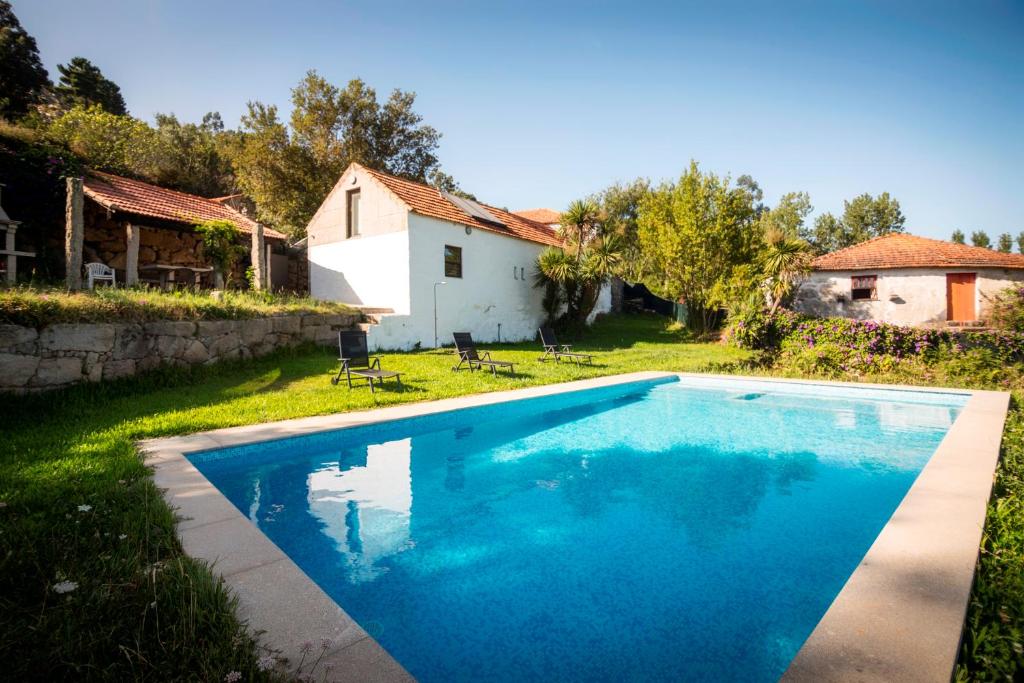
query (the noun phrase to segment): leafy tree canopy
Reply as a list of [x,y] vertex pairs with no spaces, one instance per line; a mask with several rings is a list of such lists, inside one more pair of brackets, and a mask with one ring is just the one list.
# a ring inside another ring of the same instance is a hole
[[76,106],[56,118],[48,128],[46,134],[49,139],[65,146],[82,159],[88,166],[118,174],[148,178],[156,177],[163,153],[157,133],[145,123],[128,116],[121,116],[107,112],[98,105],[88,107]]
[[690,326],[700,330],[709,329],[725,301],[722,292],[737,268],[753,262],[762,242],[761,235],[756,225],[757,195],[749,186],[731,185],[729,179],[702,172],[695,161],[676,183],[664,184],[654,190],[642,201],[637,219],[639,244],[645,259],[644,284],[658,295],[673,301],[684,300],[687,306]]
[[201,123],[182,123],[172,114],[157,114],[155,131],[160,150],[160,159],[153,179],[157,184],[208,197],[230,194],[234,188],[234,178],[230,163],[222,152],[224,144],[224,125],[218,112],[211,112],[204,116]]
[[998,238],[997,247],[998,251],[1005,253],[1011,253],[1013,249],[1013,237],[1008,233],[1003,233]]
[[74,57],[67,65],[58,65],[60,80],[53,90],[63,107],[86,106],[97,105],[110,114],[127,115],[127,108],[119,87],[103,75],[99,68],[83,57]]
[[10,1],[0,0],[0,118],[17,118],[27,113],[31,105],[40,101],[50,83],[47,73],[40,59],[35,39],[24,30],[14,13]]
[[394,90],[385,102],[378,101],[376,92],[359,79],[354,79],[341,89],[311,70],[292,92],[293,111],[288,125],[279,119],[276,107],[252,101],[242,119],[242,129],[230,148],[239,187],[256,202],[263,219],[295,235],[302,234],[308,221],[349,163],[355,162],[399,176],[425,182],[438,164],[436,152],[440,135],[433,127],[422,124],[422,118],[413,109],[415,94]]
[[904,231],[905,218],[901,211],[899,202],[890,196],[886,191],[876,197],[866,193],[844,203],[844,210],[841,220],[829,213],[818,216],[812,231],[805,231],[803,237],[812,244],[819,253],[824,253],[854,245],[872,238]]
[[1024,254],[1024,231],[1021,231],[1016,238],[1016,243],[1018,248],[1018,252]]
[[986,248],[991,248],[991,239],[985,231],[974,231],[971,235],[971,241],[974,246]]
[[951,239],[952,242],[958,244],[965,244],[965,235],[963,231],[959,229],[955,229],[952,234]]
[[619,275],[629,282],[640,282],[644,269],[642,252],[639,246],[637,234],[637,222],[641,203],[651,191],[650,181],[645,178],[638,178],[630,182],[614,184],[588,199],[599,207],[602,219],[604,233],[615,237],[621,251],[621,266]]

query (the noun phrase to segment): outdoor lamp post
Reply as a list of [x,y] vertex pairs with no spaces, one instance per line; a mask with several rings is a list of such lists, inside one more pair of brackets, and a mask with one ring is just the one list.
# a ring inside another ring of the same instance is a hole
[[440,285],[446,285],[446,281],[441,281],[439,282],[435,282],[433,286],[434,324],[434,348],[438,348],[437,319],[437,287]]

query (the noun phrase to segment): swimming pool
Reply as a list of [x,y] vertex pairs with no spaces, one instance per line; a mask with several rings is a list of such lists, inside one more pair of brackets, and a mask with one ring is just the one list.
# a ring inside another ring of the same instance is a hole
[[967,400],[967,395],[749,381],[671,378],[526,400],[194,454],[189,457],[206,477],[415,676],[422,680],[683,678],[772,681],[779,677],[899,503]]

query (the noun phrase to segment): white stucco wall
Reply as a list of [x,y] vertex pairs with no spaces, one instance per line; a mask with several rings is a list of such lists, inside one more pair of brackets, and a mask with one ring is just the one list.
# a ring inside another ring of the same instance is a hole
[[408,314],[410,309],[409,265],[410,261],[408,232],[403,231],[339,241],[308,248],[310,293],[313,298],[364,306],[390,308],[397,314]]
[[408,211],[406,206],[386,188],[361,169],[350,168],[341,177],[307,226],[308,243],[309,247],[346,240],[347,230],[347,193],[352,190],[360,189],[360,234],[350,239],[355,239],[407,230],[407,219]]
[[[904,325],[925,326],[945,326],[947,321],[946,273],[975,273],[975,319],[982,319],[986,306],[986,299],[1014,282],[1024,280],[1024,271],[993,268],[936,269],[932,268],[914,268],[871,271],[853,271],[815,272],[801,285],[794,302],[795,310],[817,316],[837,316],[865,320],[874,320]],[[855,275],[876,275],[877,299],[870,301],[851,301],[851,277]]]
[[[410,349],[418,344],[426,349],[434,346],[434,317],[433,282],[447,282],[437,288],[437,338],[440,345],[450,344],[453,331],[469,331],[478,342],[532,340],[544,318],[542,291],[533,286],[536,258],[547,246],[476,228],[467,233],[466,226],[411,213],[402,201],[360,169],[348,169],[307,227],[311,295],[316,298],[372,307],[392,308],[395,314],[381,316],[379,324],[370,327],[368,341],[373,349]],[[360,188],[360,235],[347,239],[346,192]],[[463,278],[444,277],[444,245],[462,248]],[[594,315],[611,309],[610,287],[603,288]]]
[[[543,245],[474,228],[467,235],[466,226],[412,214],[410,218],[411,284],[410,294],[414,320],[410,336],[425,347],[433,346],[433,282],[445,281],[445,285],[437,287],[438,340],[440,344],[450,344],[452,331],[468,331],[480,342],[498,341],[499,337],[503,341],[514,341],[533,338],[545,315],[541,306],[542,292],[533,286],[536,257],[545,249]],[[453,278],[444,276],[444,245],[462,248],[463,278]]]
[[[391,308],[398,314],[410,313],[409,280],[408,208],[389,191],[360,169],[350,168],[337,183],[307,227],[310,291],[314,298],[365,306]],[[360,189],[360,234],[347,239],[347,191]]]

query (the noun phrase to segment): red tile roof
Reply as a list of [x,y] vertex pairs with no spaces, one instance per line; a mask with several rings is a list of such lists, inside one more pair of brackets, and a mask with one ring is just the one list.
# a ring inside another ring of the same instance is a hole
[[512,212],[516,215],[537,222],[550,225],[560,223],[561,217],[561,213],[557,211],[547,208],[538,208],[536,209],[522,210]]
[[813,269],[825,271],[862,270],[876,270],[896,268],[935,267],[984,267],[1024,269],[1024,255],[998,252],[990,249],[959,244],[902,233],[896,233],[879,237],[818,257],[813,262]]
[[[225,220],[234,224],[239,230],[251,234],[256,224],[252,219],[217,201],[98,171],[91,171],[84,179],[84,191],[85,195],[111,211],[123,212],[193,225],[206,220]],[[284,239],[286,235],[266,227],[264,233],[266,237]]]
[[470,216],[443,197],[437,189],[427,185],[403,179],[368,168],[358,164],[353,164],[379,181],[413,211],[419,214],[525,240],[553,246],[561,246],[562,241],[555,230],[543,224],[490,205],[479,203],[505,225],[496,225]]

